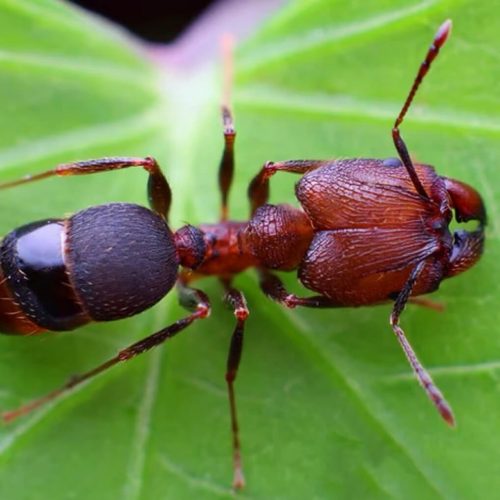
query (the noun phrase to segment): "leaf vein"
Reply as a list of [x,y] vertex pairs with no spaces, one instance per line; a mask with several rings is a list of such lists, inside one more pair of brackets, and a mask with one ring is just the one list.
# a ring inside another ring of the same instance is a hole
[[9,166],[1,169],[2,175],[14,170],[14,166],[27,164],[40,161],[51,156],[78,149],[84,144],[88,147],[93,147],[136,136],[149,128],[157,127],[158,119],[157,110],[148,110],[143,113],[113,122],[95,125],[84,128],[74,129],[70,131],[25,142],[13,147],[0,150],[0,164]]
[[335,44],[337,51],[341,46],[340,41],[352,40],[371,31],[375,31],[428,10],[441,2],[438,0],[427,0],[407,7],[387,12],[377,16],[342,25],[329,28],[314,29],[304,33],[300,33],[296,36],[281,37],[278,41],[259,46],[258,51],[253,51],[253,55],[242,55],[239,66],[242,73],[249,72],[278,60],[284,60],[297,55],[301,55],[320,47]]
[[[396,116],[400,108],[400,104],[364,100],[348,95],[302,94],[271,86],[253,85],[237,92],[238,102],[249,107],[254,106],[261,108],[304,112],[330,116],[341,116],[390,121]],[[473,130],[495,134],[500,134],[499,120],[495,117],[482,116],[463,113],[458,113],[444,109],[436,110],[416,106],[411,118],[413,122],[426,125],[438,125],[468,131]]]
[[340,368],[332,352],[322,348],[308,331],[302,323],[299,317],[292,311],[280,309],[281,315],[287,317],[293,324],[300,335],[310,346],[316,355],[324,361],[331,371],[338,375],[341,379],[345,386],[358,404],[377,426],[395,445],[403,453],[432,490],[436,492],[440,498],[445,496],[438,486],[403,443],[388,429],[383,420],[379,418],[371,407],[365,402],[358,384],[353,382]]
[[49,55],[38,53],[29,53],[17,51],[8,51],[4,49],[0,51],[0,63],[20,63],[25,71],[26,66],[32,66],[50,69],[55,69],[95,76],[99,79],[106,78],[119,81],[119,82],[141,87],[149,91],[155,91],[155,87],[151,83],[151,79],[145,78],[141,72],[136,71],[132,71],[120,66],[111,64],[104,60],[101,62],[95,59],[89,60],[88,62],[81,58],[72,58],[61,55]]
[[[484,362],[468,364],[441,366],[435,366],[427,369],[431,375],[446,376],[454,376],[469,375],[490,373],[500,369],[500,360],[493,360]],[[414,375],[408,371],[403,373],[396,373],[383,378],[382,382],[394,382],[414,380]]]
[[[196,489],[217,494],[229,498],[234,498],[234,494],[232,490],[219,485],[210,481],[191,475],[172,461],[168,459],[165,455],[159,455],[159,461],[163,468],[183,480],[188,484]],[[244,494],[238,494],[238,497],[245,498],[251,498]]]
[[132,443],[129,463],[126,476],[126,480],[123,491],[123,498],[130,500],[134,500],[139,498],[143,483],[143,472],[146,456],[146,449],[150,432],[149,427],[157,393],[161,364],[161,349],[157,349],[149,355],[149,366],[145,381],[144,394],[140,406],[134,435]]

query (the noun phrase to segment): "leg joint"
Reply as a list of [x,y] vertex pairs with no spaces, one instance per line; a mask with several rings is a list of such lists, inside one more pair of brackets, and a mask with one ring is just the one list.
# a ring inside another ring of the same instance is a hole
[[249,314],[249,310],[245,307],[238,307],[234,310],[234,314],[237,319],[241,321],[245,321],[248,318]]
[[196,306],[196,311],[193,313],[196,317],[196,319],[204,319],[210,316],[211,310],[211,306],[207,303],[201,303]]

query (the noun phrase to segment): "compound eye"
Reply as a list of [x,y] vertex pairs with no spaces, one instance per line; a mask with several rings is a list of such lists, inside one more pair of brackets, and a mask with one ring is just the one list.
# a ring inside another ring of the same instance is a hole
[[386,159],[382,161],[383,166],[393,168],[401,167],[402,165],[402,163],[400,159],[395,157],[391,157]]
[[431,224],[432,229],[437,232],[441,233],[445,231],[448,227],[449,221],[448,222],[444,219],[441,217],[434,219]]

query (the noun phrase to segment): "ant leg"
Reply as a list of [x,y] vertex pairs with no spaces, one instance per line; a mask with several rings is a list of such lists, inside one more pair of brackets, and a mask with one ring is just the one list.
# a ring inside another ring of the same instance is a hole
[[[266,295],[277,302],[289,308],[294,308],[298,306],[318,308],[333,308],[339,306],[326,297],[320,295],[306,298],[302,298],[288,292],[285,288],[281,280],[275,275],[265,271],[261,271],[261,277],[260,284],[261,288]],[[408,303],[424,307],[440,312],[446,307],[442,304],[423,297],[408,297]]]
[[142,158],[128,157],[107,157],[105,158],[95,159],[64,164],[59,165],[53,169],[33,175],[27,175],[20,179],[0,184],[0,189],[3,189],[20,185],[55,176],[85,175],[89,174],[109,171],[132,167],[141,167],[145,169],[149,175],[147,191],[149,203],[152,209],[167,220],[172,198],[171,190],[169,185],[156,160],[151,157]]
[[284,286],[280,278],[273,274],[265,270],[259,270],[259,278],[261,290],[271,299],[288,308],[294,308],[298,306],[314,308],[329,308],[340,307],[340,306],[327,297],[321,295],[308,297],[299,297],[294,294],[288,292]]
[[236,378],[242,354],[244,334],[244,326],[249,314],[245,298],[242,292],[231,287],[228,282],[223,281],[226,291],[224,302],[230,306],[233,310],[236,318],[236,324],[231,339],[230,347],[227,360],[227,368],[225,377],[227,384],[230,408],[233,451],[233,467],[234,471],[233,486],[236,490],[244,487],[245,483],[242,467],[241,450],[234,386],[234,382]]
[[280,162],[266,162],[263,166],[260,171],[250,182],[247,192],[251,207],[251,215],[253,215],[257,209],[268,201],[269,197],[269,179],[278,171],[301,174],[302,175],[325,165],[330,161],[320,160],[291,160]]
[[230,98],[233,74],[232,38],[226,37],[223,41],[224,77],[224,87],[222,103],[222,116],[224,140],[224,150],[220,162],[218,178],[219,180],[219,187],[221,194],[221,220],[224,221],[228,219],[228,197],[233,178],[234,170],[234,145],[236,134],[234,127],[234,122],[230,105],[231,98]]
[[445,304],[423,297],[411,297],[408,299],[408,303],[427,308],[439,312],[443,312],[445,308]]
[[405,333],[399,325],[399,318],[408,300],[414,285],[425,264],[424,260],[414,268],[409,277],[408,280],[396,299],[390,318],[390,324],[418,380],[428,396],[431,400],[442,417],[449,425],[454,426],[455,422],[452,410],[442,394],[433,381],[430,375],[421,364],[411,346],[406,338]]
[[64,385],[42,397],[35,400],[15,410],[4,412],[1,415],[5,422],[9,422],[32,411],[53,400],[75,387],[121,362],[126,361],[155,347],[161,344],[183,330],[196,320],[206,318],[210,312],[210,303],[208,297],[200,291],[194,291],[197,292],[198,301],[192,309],[195,309],[191,314],[183,318],[163,329],[139,341],[120,351],[117,355],[91,370],[84,373],[71,377]]
[[[451,408],[442,394],[432,380],[429,374],[421,364],[399,325],[399,318],[408,300],[415,282],[424,266],[425,262],[423,261],[413,270],[406,284],[397,297],[390,319],[391,325],[404,352],[420,383],[435,406],[443,418],[449,425],[454,426],[455,422]],[[325,297],[320,296],[305,298],[301,298],[287,292],[279,278],[272,274],[266,271],[261,271],[260,275],[261,279],[261,287],[265,294],[274,300],[289,308],[293,308],[297,306],[301,306],[317,308],[332,307],[337,307],[339,306]]]
[[225,106],[222,107],[222,112],[224,131],[224,148],[222,157],[220,162],[219,173],[219,187],[221,194],[222,203],[221,204],[221,221],[226,221],[228,217],[228,197],[233,178],[234,168],[234,145],[236,134],[234,128],[232,115],[229,108]]
[[397,151],[411,179],[418,194],[428,200],[430,199],[417,174],[406,145],[400,134],[399,127],[403,120],[409,108],[420,85],[427,73],[433,61],[438,54],[440,49],[444,44],[450,32],[452,24],[449,19],[441,25],[436,34],[432,44],[428,50],[424,60],[421,65],[405,102],[394,124],[392,131],[393,140]]

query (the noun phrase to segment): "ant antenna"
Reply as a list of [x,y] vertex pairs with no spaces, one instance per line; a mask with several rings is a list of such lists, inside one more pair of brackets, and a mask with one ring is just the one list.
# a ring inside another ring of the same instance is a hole
[[446,20],[439,28],[423,62],[422,63],[404,104],[394,124],[392,131],[393,140],[397,151],[402,161],[408,172],[417,192],[423,197],[428,200],[430,199],[421,182],[417,174],[409,154],[405,143],[400,134],[399,127],[403,120],[409,108],[420,85],[430,68],[433,61],[437,56],[441,47],[444,45],[450,33],[452,25],[452,20]]

